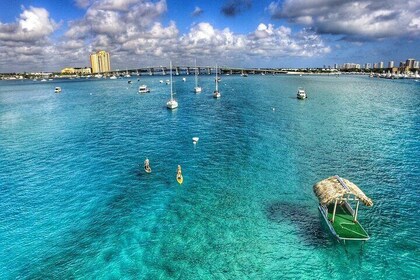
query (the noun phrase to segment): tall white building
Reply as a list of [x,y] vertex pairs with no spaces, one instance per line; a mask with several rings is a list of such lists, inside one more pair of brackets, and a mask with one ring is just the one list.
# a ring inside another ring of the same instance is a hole
[[110,56],[108,52],[102,50],[97,52],[90,55],[90,60],[92,69],[92,73],[100,73],[107,72],[111,71],[110,60]]

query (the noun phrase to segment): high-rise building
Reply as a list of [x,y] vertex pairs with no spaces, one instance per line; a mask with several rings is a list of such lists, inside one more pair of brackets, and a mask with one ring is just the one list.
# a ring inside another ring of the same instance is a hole
[[394,66],[394,61],[389,61],[388,66],[388,68],[393,68]]
[[90,56],[91,65],[92,69],[92,73],[98,73],[107,72],[111,71],[110,60],[110,56],[108,52],[102,50],[95,53],[92,53]]
[[411,58],[410,58],[406,60],[406,62],[405,66],[410,69],[413,68],[414,68],[414,63],[415,59]]
[[419,61],[414,61],[413,66],[414,69],[419,69],[420,63]]
[[382,69],[383,69],[384,64],[381,60],[381,62],[379,62],[379,68]]

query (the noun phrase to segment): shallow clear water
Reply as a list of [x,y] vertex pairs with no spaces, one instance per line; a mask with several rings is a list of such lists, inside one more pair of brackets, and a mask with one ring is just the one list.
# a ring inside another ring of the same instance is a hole
[[[191,75],[186,82],[174,76],[174,87],[180,107],[173,112],[164,106],[169,96],[169,86],[159,83],[160,76],[134,78],[131,86],[126,79],[114,80],[33,82],[27,81],[0,81],[0,278],[59,279],[305,279],[397,279],[414,279],[420,276],[418,206],[420,191],[420,83],[410,80],[382,80],[350,76],[333,77],[321,76],[223,76],[220,84],[221,100],[213,100],[214,76],[200,76],[203,93],[193,94],[194,80]],[[313,184],[335,174],[349,179],[361,187],[374,202],[373,208],[361,208],[359,219],[371,236],[367,243],[338,244],[330,235],[317,210],[317,200],[312,191]],[[310,98],[302,101],[295,98],[299,86],[304,86]],[[182,166],[184,182],[180,187],[175,180],[177,164]],[[137,95],[138,86],[144,83],[152,89],[151,94]],[[141,165],[148,156],[153,173],[145,174]],[[54,86],[62,86],[62,94],[54,94]],[[192,136],[201,137],[197,145],[192,144]]]

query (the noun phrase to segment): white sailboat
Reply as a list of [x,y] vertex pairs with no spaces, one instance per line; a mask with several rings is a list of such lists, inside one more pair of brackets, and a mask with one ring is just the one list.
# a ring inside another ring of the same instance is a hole
[[173,97],[173,91],[172,74],[172,63],[170,60],[170,99],[167,103],[167,108],[170,109],[174,109],[178,107],[178,103]]
[[198,70],[196,62],[196,59],[195,61],[195,83],[194,92],[196,93],[200,93],[202,92],[202,88],[199,86],[198,85]]
[[216,64],[216,71],[215,86],[215,91],[213,93],[213,97],[216,98],[220,98],[221,96],[221,94],[218,89],[218,85],[219,81],[218,76],[218,69]]

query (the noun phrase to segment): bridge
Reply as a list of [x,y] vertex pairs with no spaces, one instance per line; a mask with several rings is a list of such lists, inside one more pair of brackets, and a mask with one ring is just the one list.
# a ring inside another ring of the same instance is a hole
[[[123,70],[119,69],[106,72],[102,72],[98,74],[122,76],[129,74],[130,75],[148,75],[152,76],[157,75],[165,75],[169,74],[170,69],[166,66],[149,66],[133,69],[127,69]],[[221,66],[217,67],[218,75],[225,74],[233,75],[238,74],[242,75],[255,74],[284,74],[288,72],[282,69],[266,68],[234,68],[225,66]],[[208,74],[206,75],[211,75],[216,73],[216,66],[172,66],[173,75],[194,75],[196,70],[199,75]],[[97,74],[99,73],[92,73]]]

